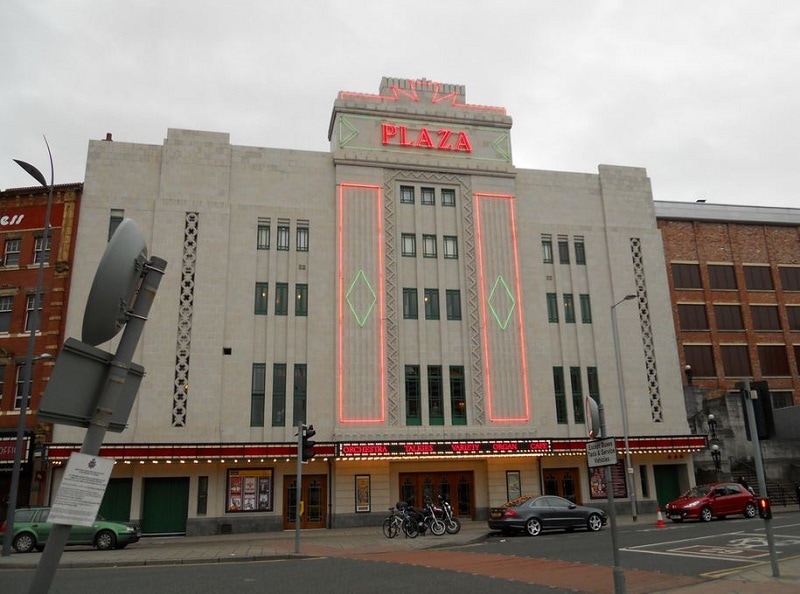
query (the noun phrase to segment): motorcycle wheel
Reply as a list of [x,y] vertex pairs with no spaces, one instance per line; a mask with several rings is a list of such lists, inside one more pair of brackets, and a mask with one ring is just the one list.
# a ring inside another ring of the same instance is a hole
[[437,518],[432,518],[429,523],[429,527],[431,531],[435,536],[439,536],[443,535],[446,531],[446,525],[442,520]]
[[414,521],[409,518],[405,518],[403,522],[402,527],[404,534],[409,538],[416,538],[418,534],[418,529],[415,521]]
[[452,535],[456,534],[460,531],[461,527],[461,521],[457,518],[450,518],[450,521],[445,521],[446,529],[447,533]]

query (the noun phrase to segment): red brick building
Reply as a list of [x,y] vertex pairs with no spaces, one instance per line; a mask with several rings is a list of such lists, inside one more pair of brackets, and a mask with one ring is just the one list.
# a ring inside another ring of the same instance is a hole
[[[56,356],[64,339],[64,323],[69,294],[70,278],[80,200],[83,188],[83,183],[55,185],[49,221],[49,242],[45,238],[45,223],[49,190],[40,186],[0,191],[0,518],[4,518],[11,482],[24,385],[24,368],[30,341],[30,320],[35,301],[39,263],[44,258],[39,325],[34,337],[34,355],[50,354]],[[36,416],[37,407],[54,364],[53,360],[41,360],[34,363],[31,381],[29,406],[26,414],[18,506],[44,501],[44,473],[40,472],[35,454],[35,446],[49,441],[52,433],[50,425],[38,423]]]

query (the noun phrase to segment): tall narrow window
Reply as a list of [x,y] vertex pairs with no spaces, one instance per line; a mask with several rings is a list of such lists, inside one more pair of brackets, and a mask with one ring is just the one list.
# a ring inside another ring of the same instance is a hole
[[587,294],[580,294],[579,298],[580,300],[581,317],[582,323],[587,324],[592,323],[591,305],[590,296]]
[[437,289],[426,288],[424,291],[425,313],[425,320],[440,320],[439,299],[439,290]]
[[552,323],[557,323],[559,319],[558,312],[558,308],[557,297],[556,293],[547,293],[546,295],[547,303],[548,321]]
[[423,257],[430,258],[435,258],[437,255],[437,247],[436,236],[434,235],[423,234],[422,238],[423,240]]
[[301,252],[305,252],[309,251],[309,228],[304,226],[298,226],[296,230],[296,251]]
[[254,363],[252,367],[251,392],[251,402],[250,427],[264,427],[265,407],[266,373],[266,364],[262,363]]
[[465,384],[464,377],[464,366],[450,366],[450,385],[451,407],[452,425],[467,425]]
[[599,381],[598,372],[596,367],[587,367],[587,379],[589,394],[599,405],[600,400]]
[[575,237],[574,241],[575,259],[576,264],[581,265],[585,265],[586,263],[585,246],[583,237]]
[[412,257],[416,256],[416,236],[413,234],[402,233],[401,236],[401,250],[402,256],[408,257]]
[[443,238],[443,247],[444,255],[443,253],[445,259],[458,259],[458,245],[456,236],[449,236],[445,235]]
[[259,219],[257,230],[257,250],[268,250],[270,246],[270,223],[269,219]]
[[[38,301],[36,298],[36,293],[27,295],[26,304],[26,310],[24,328],[26,332],[29,332],[34,324],[34,317],[36,318],[34,330],[38,332],[41,328],[41,320],[44,297],[42,292],[38,294]],[[34,316],[34,307],[36,307],[36,316]]]
[[286,364],[282,363],[274,363],[273,368],[272,408],[272,426],[277,427],[284,427],[286,420]]
[[295,316],[304,317],[308,315],[308,284],[296,284],[295,297],[296,295],[295,304]]
[[416,288],[403,288],[403,315],[404,319],[418,319],[418,294]]
[[277,230],[277,250],[282,251],[288,251],[290,243],[290,227],[287,225],[278,225]]
[[6,333],[10,331],[11,316],[13,304],[13,296],[9,295],[0,296],[0,333]]
[[36,265],[41,262],[48,263],[51,246],[51,241],[52,237],[48,235],[47,240],[43,237],[35,237],[34,256],[33,260]]
[[428,366],[428,391],[429,413],[429,419],[430,425],[444,425],[444,406],[442,376],[442,366],[436,366]]
[[455,189],[441,189],[441,202],[442,206],[451,207],[455,206]]
[[573,295],[570,293],[563,293],[563,301],[565,316],[565,323],[575,323],[575,315]]
[[124,219],[124,209],[113,209],[113,207],[110,211],[109,223],[108,236],[108,240],[110,240],[116,230],[121,223]]
[[[14,405],[15,410],[20,410],[23,402],[23,394],[25,390],[26,363],[22,363],[17,368],[16,389]],[[28,379],[27,386],[27,400],[26,405],[29,409],[30,405],[32,388],[32,374]]]
[[561,264],[570,264],[569,249],[569,244],[567,238],[559,238],[558,242],[559,262]]
[[17,266],[19,265],[21,240],[16,238],[5,239],[4,252],[4,258],[3,265],[6,267]]
[[421,187],[421,204],[426,205],[435,205],[435,192],[434,188],[426,187]]
[[460,290],[452,290],[448,289],[446,292],[446,300],[447,320],[461,320]]
[[553,380],[557,423],[562,424],[568,423],[566,397],[564,379],[564,372],[563,367],[553,367]]
[[307,417],[306,413],[307,403],[307,368],[306,364],[294,364],[294,382],[293,405],[293,426],[297,426],[301,423],[306,423]]
[[582,385],[581,371],[580,367],[570,367],[570,379],[572,396],[573,412],[576,425],[585,423],[584,403]]
[[421,425],[420,381],[419,372],[419,366],[415,365],[405,365],[405,392],[406,414],[406,425],[415,426]]
[[196,512],[198,516],[207,515],[208,490],[209,480],[209,476],[198,476],[198,486]]
[[268,305],[268,283],[264,282],[255,282],[255,300],[254,311],[255,315],[267,315]]
[[543,237],[541,243],[542,247],[543,263],[553,263],[553,255],[552,240],[548,235],[547,237]]
[[401,203],[409,204],[413,204],[415,200],[414,195],[414,186],[400,186]]
[[275,290],[275,316],[284,316],[288,315],[288,283],[276,283]]

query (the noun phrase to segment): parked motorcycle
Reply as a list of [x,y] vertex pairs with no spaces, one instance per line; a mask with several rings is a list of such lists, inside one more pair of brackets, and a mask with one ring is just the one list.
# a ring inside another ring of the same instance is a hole
[[455,515],[452,506],[448,500],[440,494],[438,497],[439,505],[442,512],[442,519],[445,525],[446,531],[449,534],[457,534],[461,528],[461,522]]

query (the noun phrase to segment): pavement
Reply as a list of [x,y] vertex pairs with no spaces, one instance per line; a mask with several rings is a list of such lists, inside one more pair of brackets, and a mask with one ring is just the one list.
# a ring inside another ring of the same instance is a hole
[[[304,557],[345,557],[354,559],[422,566],[485,575],[590,594],[607,594],[616,591],[612,567],[535,558],[524,558],[485,552],[479,545],[491,537],[484,521],[465,521],[458,535],[422,536],[412,539],[399,535],[393,539],[384,538],[380,526],[302,531],[298,542],[295,531],[184,537],[146,537],[122,550],[97,551],[87,547],[67,547],[61,557],[59,568],[125,567],[209,563],[247,562]],[[621,568],[627,594],[796,594],[800,591],[800,556],[778,561],[779,576],[775,577],[769,560],[724,573],[689,576]],[[38,565],[41,552],[0,557],[0,570],[32,570]],[[657,516],[639,516],[638,527],[657,526]],[[618,526],[632,525],[631,518],[618,518]]]

